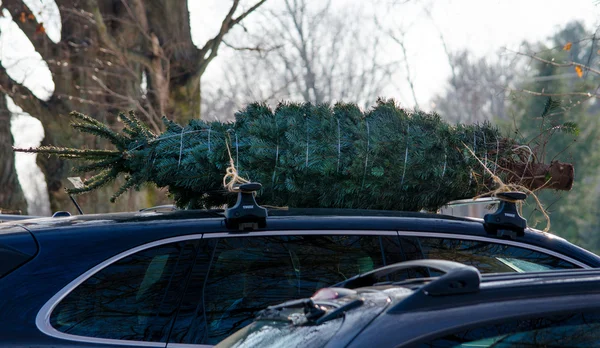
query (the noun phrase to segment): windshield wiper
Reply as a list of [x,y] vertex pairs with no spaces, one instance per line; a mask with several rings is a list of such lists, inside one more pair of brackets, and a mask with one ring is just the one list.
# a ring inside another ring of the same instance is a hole
[[338,317],[347,311],[355,308],[360,306],[365,302],[361,299],[357,298],[333,309],[329,311],[324,315],[313,322],[317,325],[319,325],[327,321],[334,319]]

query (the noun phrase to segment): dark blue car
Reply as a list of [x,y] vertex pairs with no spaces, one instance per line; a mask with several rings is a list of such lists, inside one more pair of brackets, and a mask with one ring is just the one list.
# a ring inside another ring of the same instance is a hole
[[[189,347],[215,344],[251,322],[259,310],[292,299],[309,297],[317,290],[384,266],[404,261],[427,259],[451,260],[476,267],[481,273],[524,272],[591,268],[600,266],[600,257],[555,236],[526,228],[517,232],[508,226],[504,229],[477,219],[459,218],[434,214],[347,210],[269,210],[269,217],[258,226],[246,221],[243,230],[228,222],[222,211],[202,211],[146,212],[73,216],[6,222],[0,225],[0,347],[132,347]],[[415,268],[395,272],[391,281],[401,281],[409,278],[436,276],[429,268]]]

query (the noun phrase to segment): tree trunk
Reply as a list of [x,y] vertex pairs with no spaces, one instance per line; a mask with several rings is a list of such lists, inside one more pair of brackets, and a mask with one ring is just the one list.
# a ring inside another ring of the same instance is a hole
[[[106,148],[108,144],[96,137],[86,137],[75,134],[68,128],[68,112],[76,110],[117,128],[122,127],[117,118],[118,112],[132,110],[156,133],[162,129],[161,115],[182,122],[199,116],[200,104],[199,81],[208,64],[215,57],[225,34],[266,0],[261,0],[241,14],[234,18],[240,0],[232,0],[231,9],[223,20],[219,33],[202,48],[197,48],[192,41],[187,0],[55,0],[61,15],[61,41],[55,44],[46,35],[42,25],[22,0],[3,0],[0,9],[9,11],[14,21],[23,31],[48,65],[55,85],[54,93],[49,101],[40,101],[28,90],[8,76],[4,68],[0,66],[0,87],[8,93],[22,109],[43,122],[46,137],[41,144],[80,148]],[[38,162],[47,178],[52,210],[74,210],[64,189],[70,169],[66,161],[38,156]],[[109,203],[109,192],[116,192],[114,186],[77,198],[85,212],[97,212],[130,210],[132,202],[146,202],[150,199],[123,199],[114,204]],[[147,77],[147,93],[142,93],[140,86],[144,72]],[[153,192],[148,197],[165,197]]]
[[18,180],[15,164],[15,155],[12,150],[14,140],[11,131],[11,115],[7,107],[7,103],[5,94],[0,94],[0,158],[2,158],[2,162],[0,166],[0,213],[5,210],[18,210],[23,214],[27,214],[27,203],[24,195]]

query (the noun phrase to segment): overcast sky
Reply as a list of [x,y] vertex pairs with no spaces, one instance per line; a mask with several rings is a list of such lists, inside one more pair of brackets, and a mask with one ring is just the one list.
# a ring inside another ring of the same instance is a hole
[[[422,108],[426,109],[432,96],[441,92],[450,73],[450,69],[439,35],[441,31],[450,50],[454,51],[468,49],[478,56],[485,56],[495,60],[505,47],[517,51],[521,42],[544,40],[568,23],[575,20],[583,20],[590,29],[598,26],[600,17],[600,5],[596,5],[597,1],[591,0],[441,0],[434,1],[406,0],[332,0],[335,7],[354,6],[362,6],[367,21],[374,12],[394,29],[404,30],[407,34],[405,43],[409,59],[409,66],[414,79],[417,98]],[[220,20],[228,10],[229,2],[221,0],[188,0],[192,21],[192,35],[197,44],[203,43],[216,33],[220,24]],[[400,71],[398,77],[399,83],[389,89],[387,97],[393,97],[408,106],[414,106],[408,85],[403,77],[404,71]],[[204,78],[205,80],[219,79],[220,70],[216,65],[223,64],[229,55],[225,51],[217,59]],[[389,54],[401,56],[399,48],[391,44],[388,50]],[[283,0],[274,0],[266,3],[273,8],[282,7]],[[247,29],[253,31],[252,18],[248,17]],[[256,0],[245,0],[246,8]],[[431,17],[427,15],[426,9],[430,11]],[[205,10],[209,3],[211,10]]]

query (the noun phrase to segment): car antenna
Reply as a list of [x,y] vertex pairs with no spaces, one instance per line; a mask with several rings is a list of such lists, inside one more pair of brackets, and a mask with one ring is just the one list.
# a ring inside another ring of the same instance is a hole
[[526,193],[515,191],[513,192],[505,192],[497,193],[496,196],[500,201],[497,211],[493,213],[484,215],[484,226],[488,232],[493,233],[500,237],[505,236],[511,238],[524,235],[524,231],[527,226],[527,220],[520,215],[516,205],[527,198]]
[[225,224],[227,228],[233,229],[237,229],[241,231],[249,230],[253,230],[266,227],[267,209],[264,208],[258,205],[255,199],[255,192],[261,189],[262,185],[259,183],[251,183],[243,183],[235,188],[238,190],[237,202],[234,206],[225,210]]
[[[68,177],[68,180],[72,183],[75,188],[82,188],[84,185],[80,177]],[[72,194],[68,193],[67,193],[70,199],[73,203],[78,211],[80,215],[84,215],[84,214],[81,208],[77,202],[74,198]]]

